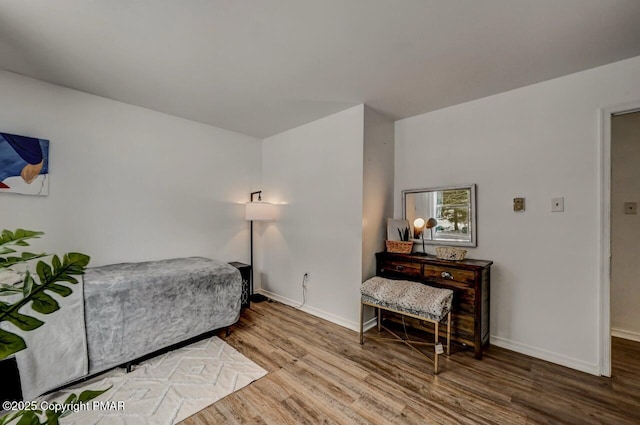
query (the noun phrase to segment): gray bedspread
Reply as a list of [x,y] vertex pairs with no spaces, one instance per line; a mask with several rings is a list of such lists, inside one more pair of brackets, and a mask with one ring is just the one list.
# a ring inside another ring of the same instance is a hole
[[208,331],[232,325],[239,319],[241,298],[241,277],[239,271],[228,264],[202,257],[189,257],[162,261],[118,264],[88,269],[84,277],[85,319],[89,361],[89,373],[93,374],[127,362]]

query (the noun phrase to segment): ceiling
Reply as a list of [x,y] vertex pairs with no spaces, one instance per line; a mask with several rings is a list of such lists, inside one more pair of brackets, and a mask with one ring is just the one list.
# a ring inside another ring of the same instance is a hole
[[261,138],[278,133],[363,102],[396,120],[627,58],[640,55],[640,0],[178,0],[0,0],[0,68],[41,80]]

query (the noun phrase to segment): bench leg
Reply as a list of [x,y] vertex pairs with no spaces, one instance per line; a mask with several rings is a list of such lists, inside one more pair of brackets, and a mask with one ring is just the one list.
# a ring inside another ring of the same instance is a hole
[[363,345],[364,343],[363,327],[363,323],[364,315],[363,317],[364,304],[361,303],[360,314],[360,330],[359,334],[360,340],[360,344]]
[[381,332],[382,313],[382,312],[381,308],[378,307],[377,310],[377,328],[378,332]]
[[230,333],[230,328],[228,325],[225,330],[225,337],[229,337]]
[[434,344],[434,374],[437,375],[438,373],[438,363],[439,355],[437,350],[439,335],[439,323],[435,321],[434,326],[435,331]]
[[450,349],[451,329],[451,312],[449,312],[447,316],[447,356],[450,356]]

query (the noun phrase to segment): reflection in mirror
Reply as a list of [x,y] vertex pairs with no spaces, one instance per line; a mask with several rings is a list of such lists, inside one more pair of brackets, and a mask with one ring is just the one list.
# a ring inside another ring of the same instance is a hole
[[[476,246],[475,189],[475,185],[408,190],[403,191],[403,217],[411,223],[415,240],[429,244],[464,246]],[[438,223],[434,223],[428,219],[435,219]]]

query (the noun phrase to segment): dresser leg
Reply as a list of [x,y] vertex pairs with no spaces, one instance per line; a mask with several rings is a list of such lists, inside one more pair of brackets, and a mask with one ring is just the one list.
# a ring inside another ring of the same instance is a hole
[[475,359],[482,360],[483,352],[483,348],[480,342],[478,345],[477,343],[474,349],[474,355]]
[[449,313],[447,315],[447,356],[450,356],[451,354],[450,348],[451,332],[451,313],[449,310]]

